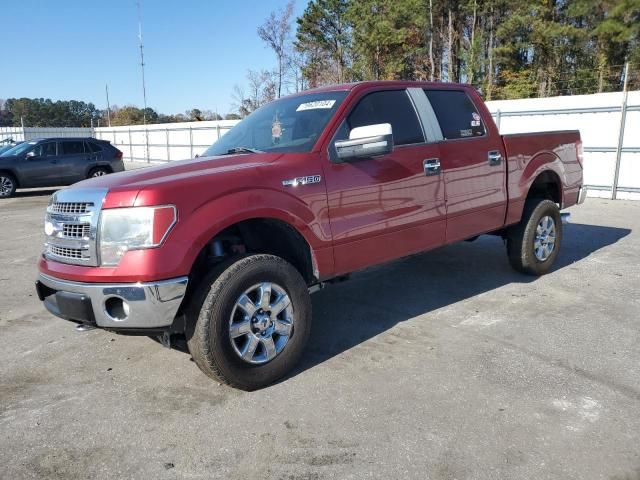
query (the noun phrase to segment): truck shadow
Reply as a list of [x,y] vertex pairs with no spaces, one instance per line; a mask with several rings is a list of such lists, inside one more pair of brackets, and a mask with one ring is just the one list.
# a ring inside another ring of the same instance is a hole
[[[509,284],[535,282],[536,278],[517,273],[509,266],[502,241],[499,237],[483,236],[471,243],[463,242],[356,273],[348,282],[332,285],[313,295],[313,324],[307,348],[300,363],[290,377],[295,376],[392,328],[401,322]],[[565,228],[562,250],[556,261],[554,271],[566,268],[599,250],[615,243],[630,233],[629,229],[569,223]]]

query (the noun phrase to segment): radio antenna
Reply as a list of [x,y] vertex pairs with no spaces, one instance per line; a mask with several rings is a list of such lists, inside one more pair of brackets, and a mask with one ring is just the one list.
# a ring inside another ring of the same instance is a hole
[[144,107],[143,114],[143,122],[146,126],[146,114],[147,106],[146,91],[145,74],[144,51],[142,31],[142,23],[140,1],[138,0],[136,2],[137,8],[139,28],[138,38],[139,40],[140,57],[140,61],[142,77],[142,86]]

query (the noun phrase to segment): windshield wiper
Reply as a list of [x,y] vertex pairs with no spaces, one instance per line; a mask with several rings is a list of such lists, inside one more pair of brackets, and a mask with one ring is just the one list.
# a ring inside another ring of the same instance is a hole
[[260,150],[242,146],[238,146],[240,147],[235,147],[228,150],[225,154],[227,155],[231,154],[246,153],[264,153],[264,152]]

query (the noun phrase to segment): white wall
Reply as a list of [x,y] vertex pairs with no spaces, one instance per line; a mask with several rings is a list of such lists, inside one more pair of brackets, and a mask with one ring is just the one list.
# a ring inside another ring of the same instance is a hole
[[[558,130],[580,130],[585,150],[584,179],[586,184],[592,187],[589,192],[589,196],[600,196],[610,198],[614,175],[617,147],[619,137],[623,92],[588,95],[495,101],[486,102],[503,134]],[[625,199],[640,199],[640,91],[629,92],[623,147],[620,166],[618,198]]]

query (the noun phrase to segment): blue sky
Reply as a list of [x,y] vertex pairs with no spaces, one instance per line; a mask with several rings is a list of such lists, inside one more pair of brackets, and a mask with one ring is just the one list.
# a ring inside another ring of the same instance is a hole
[[[143,106],[139,61],[137,12],[135,0],[8,0],[1,2],[0,15],[3,21],[0,30],[5,50],[0,69],[0,98],[21,97],[82,100],[95,103],[98,108],[106,108],[105,83],[109,83],[110,104]],[[234,83],[244,84],[247,69],[273,68],[276,64],[275,56],[257,36],[256,29],[273,10],[283,7],[287,0],[141,0],[146,69],[147,104],[162,113],[177,113],[196,107],[225,113],[229,111]],[[301,14],[307,4],[306,0],[296,0],[296,15]]]

